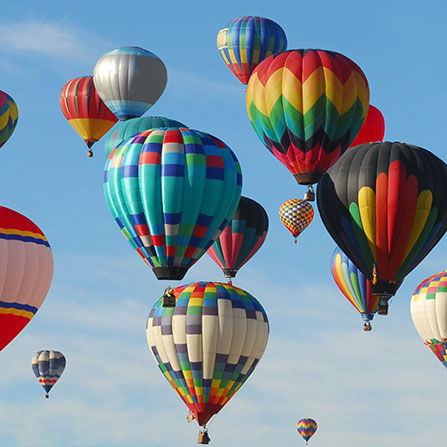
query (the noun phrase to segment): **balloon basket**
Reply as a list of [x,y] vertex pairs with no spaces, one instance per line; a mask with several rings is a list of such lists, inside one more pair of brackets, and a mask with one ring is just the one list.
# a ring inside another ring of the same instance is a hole
[[45,394],[45,398],[49,398],[49,394]]
[[363,328],[364,331],[368,332],[372,330],[371,324],[369,322],[365,322]]
[[93,153],[90,149],[87,154],[87,157],[93,157]]
[[176,306],[176,298],[174,294],[171,289],[166,289],[162,298],[162,306],[165,308],[172,308]]
[[210,440],[208,433],[205,430],[204,432],[200,432],[198,436],[198,444],[200,444],[204,445],[209,444]]
[[309,185],[308,187],[308,191],[306,192],[304,196],[304,200],[309,201],[307,202],[315,201],[315,193],[313,189],[312,185]]

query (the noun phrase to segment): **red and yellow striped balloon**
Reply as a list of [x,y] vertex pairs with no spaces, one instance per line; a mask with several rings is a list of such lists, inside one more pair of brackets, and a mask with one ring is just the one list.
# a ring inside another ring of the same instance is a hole
[[246,102],[249,118],[258,136],[277,159],[287,167],[300,184],[315,184],[328,168],[333,165],[354,139],[359,131],[367,114],[369,102],[369,89],[367,80],[361,69],[351,60],[341,54],[329,51],[298,49],[275,54],[262,61],[256,68],[250,78],[247,89]]
[[[62,89],[60,96],[60,106],[65,117],[77,132],[84,139],[89,149],[97,141],[109,131],[119,119],[114,115],[100,98],[94,86],[92,76],[87,76],[74,79],[66,83]],[[90,150],[89,156],[93,155]]]

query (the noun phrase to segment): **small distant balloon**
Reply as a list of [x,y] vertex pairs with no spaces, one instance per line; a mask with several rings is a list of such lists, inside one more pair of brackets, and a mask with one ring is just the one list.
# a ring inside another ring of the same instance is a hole
[[32,360],[32,369],[36,377],[46,392],[45,397],[49,398],[49,392],[61,376],[65,368],[66,360],[64,356],[61,352],[49,350],[41,350],[35,354]]
[[306,418],[299,420],[297,424],[297,430],[298,432],[306,442],[306,446],[308,443],[309,439],[313,436],[317,429],[317,422],[314,420],[310,418]]
[[155,104],[165,89],[167,82],[167,70],[161,59],[153,53],[140,47],[127,46],[112,51],[102,56],[96,63],[93,75],[94,83],[99,95],[113,113],[121,120],[125,120],[140,116]]
[[290,231],[295,239],[295,244],[297,238],[307,227],[313,219],[314,215],[314,210],[311,204],[305,200],[297,199],[290,199],[283,203],[280,208],[279,211],[280,218],[285,227]]
[[18,118],[18,108],[13,98],[3,91],[0,90],[0,148],[6,143],[12,134],[16,126]]

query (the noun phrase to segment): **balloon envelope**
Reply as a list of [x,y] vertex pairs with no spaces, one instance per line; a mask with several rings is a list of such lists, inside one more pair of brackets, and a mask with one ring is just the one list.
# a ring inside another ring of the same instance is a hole
[[92,76],[77,78],[67,82],[62,89],[60,96],[60,103],[61,109],[65,117],[72,126],[85,142],[89,148],[112,128],[118,119],[106,106],[99,96],[94,86]]
[[4,348],[16,337],[35,315],[45,298],[51,283],[53,272],[53,258],[50,246],[43,232],[29,219],[17,212],[5,207],[0,207],[0,251],[2,255],[0,259],[0,351]]
[[442,272],[432,275],[419,284],[412,296],[410,308],[412,320],[419,334],[425,343],[447,369],[447,271]]
[[228,278],[235,277],[237,272],[259,249],[263,243],[267,235],[268,227],[268,217],[264,208],[254,200],[241,196],[238,206],[229,224],[223,231],[213,245],[208,249],[208,253]]
[[233,73],[243,84],[247,84],[250,76],[257,65],[263,60],[274,53],[280,52],[285,50],[287,46],[287,40],[284,30],[275,22],[267,18],[252,16],[238,17],[232,21],[223,29],[219,31],[217,38],[217,47],[225,63]]
[[65,368],[66,360],[63,354],[57,351],[47,350],[41,350],[35,354],[32,360],[32,369],[36,377],[46,392],[46,398],[49,392],[61,376]]
[[107,202],[113,217],[127,239],[159,279],[182,279],[186,272],[210,247],[231,220],[240,198],[242,183],[242,176],[239,163],[231,149],[218,139],[206,133],[186,128],[173,129],[155,129],[143,132],[131,138],[112,151],[105,167],[104,189]]
[[363,320],[368,321],[372,320],[379,304],[379,297],[372,294],[371,286],[370,282],[363,274],[342,251],[338,246],[333,252],[331,264],[331,272],[335,282],[342,293],[361,315]]
[[281,204],[279,211],[280,218],[285,227],[291,232],[295,239],[306,229],[313,219],[314,215],[314,211],[312,205],[307,201],[299,199],[291,199]]
[[197,420],[198,424],[202,426],[228,402],[251,374],[261,358],[268,340],[269,328],[267,316],[260,303],[249,293],[232,285],[213,282],[199,282],[181,286],[172,290],[177,300],[175,308],[163,308],[162,299],[158,300],[150,312],[146,327],[147,340],[153,356],[161,371]]
[[369,103],[369,89],[367,80],[361,69],[351,60],[341,54],[329,51],[297,49],[275,54],[262,61],[255,69],[248,83],[246,98],[247,111],[251,122],[259,138],[278,160],[286,166],[300,184],[315,184],[321,176],[340,156],[349,146],[359,131],[366,117]]
[[314,420],[310,418],[306,418],[299,420],[297,424],[297,430],[298,432],[306,442],[307,445],[308,440],[313,436],[317,429],[317,422]]
[[6,93],[0,90],[0,148],[5,144],[12,134],[16,126],[18,118],[18,109],[16,104],[13,98]]
[[164,63],[153,53],[142,48],[129,46],[117,49],[103,55],[96,63],[93,75],[94,83],[99,95],[109,108],[120,120],[124,120],[142,115],[157,101],[165,89],[167,81],[167,72]]
[[360,130],[354,140],[349,147],[351,147],[362,144],[373,142],[383,141],[384,136],[385,132],[385,122],[382,113],[375,107],[369,104],[368,112],[365,120]]
[[447,165],[428,150],[403,143],[384,142],[360,145],[346,152],[334,166],[330,168],[320,181],[317,193],[318,206],[324,225],[337,244],[372,283],[374,294],[392,296],[400,285],[400,281],[424,259],[447,230]]
[[163,117],[155,116],[144,116],[141,117],[130,119],[120,122],[116,128],[105,141],[105,156],[108,158],[113,149],[123,141],[143,131],[144,131],[156,128],[173,127],[189,127],[178,121]]

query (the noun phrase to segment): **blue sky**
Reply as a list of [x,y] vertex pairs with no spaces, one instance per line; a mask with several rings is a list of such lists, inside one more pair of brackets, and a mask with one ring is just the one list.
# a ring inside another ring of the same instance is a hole
[[[361,4],[357,1],[272,2],[262,1],[190,2],[91,2],[80,0],[68,7],[65,2],[45,1],[24,4],[9,2],[3,6],[0,27],[0,87],[17,101],[20,119],[12,138],[0,151],[0,203],[26,215],[41,227],[53,248],[55,271],[50,292],[38,313],[24,331],[0,353],[0,446],[162,447],[195,443],[198,426],[184,422],[187,411],[156,366],[146,345],[145,324],[150,309],[168,283],[157,279],[121,235],[108,211],[102,192],[103,142],[95,144],[95,157],[87,159],[85,145],[61,114],[58,98],[62,86],[71,78],[91,74],[97,59],[106,52],[125,45],[137,45],[156,53],[168,68],[168,88],[148,114],[167,116],[219,137],[235,151],[243,168],[243,194],[260,202],[270,215],[270,230],[263,248],[239,273],[234,284],[252,293],[263,305],[270,319],[271,334],[265,355],[253,375],[210,425],[211,446],[278,446],[304,445],[294,426],[302,416],[316,419],[320,427],[309,445],[341,447],[439,446],[444,438],[444,403],[447,397],[446,371],[419,338],[410,317],[409,304],[413,290],[425,277],[445,269],[446,239],[442,240],[427,259],[409,275],[391,303],[389,316],[374,318],[372,333],[363,333],[360,317],[335,286],[328,267],[334,246],[318,215],[296,244],[278,218],[278,208],[287,198],[302,197],[305,191],[259,141],[247,118],[243,87],[224,64],[216,48],[216,33],[231,19],[244,15],[260,15],[277,21],[286,32],[290,48],[320,48],[338,51],[353,59],[365,72],[371,88],[371,102],[384,113],[387,139],[421,145],[446,160],[445,133],[445,4],[433,1],[431,9],[413,1],[378,1]],[[62,350],[68,359],[64,374],[47,399],[31,371],[31,357],[38,349]],[[205,256],[189,272],[182,283],[200,280],[224,280],[219,268]]]

